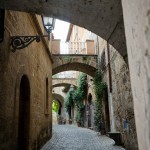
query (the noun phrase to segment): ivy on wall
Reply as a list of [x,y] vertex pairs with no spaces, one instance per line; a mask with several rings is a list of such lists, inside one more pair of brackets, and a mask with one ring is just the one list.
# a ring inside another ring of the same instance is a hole
[[78,84],[77,89],[73,91],[69,91],[67,94],[67,96],[65,102],[65,106],[68,113],[69,113],[72,106],[75,105],[76,107],[77,112],[76,115],[76,121],[82,124],[83,124],[84,106],[85,108],[84,103],[84,98],[86,97],[87,93],[87,78],[86,74],[82,73],[79,76],[78,80]]
[[73,100],[74,98],[74,102],[76,106],[77,110],[76,117],[76,121],[82,125],[83,125],[84,109],[85,108],[84,103],[83,104],[85,98],[87,94],[87,75],[83,73],[81,74],[80,75],[78,79],[78,88],[75,90]]
[[71,111],[70,110],[70,106],[71,108],[74,104],[73,97],[72,93],[73,95],[72,91],[69,91],[67,94],[65,101],[65,107],[67,112]]
[[100,131],[103,127],[104,123],[103,116],[102,108],[102,104],[104,89],[106,88],[106,84],[102,81],[101,72],[99,71],[97,71],[94,78],[94,89],[96,98],[95,103],[95,110],[94,119],[94,123],[98,131]]

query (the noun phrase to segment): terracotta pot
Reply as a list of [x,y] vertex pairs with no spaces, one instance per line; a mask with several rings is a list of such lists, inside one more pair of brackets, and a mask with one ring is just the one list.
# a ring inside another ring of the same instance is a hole
[[69,120],[69,124],[72,124],[72,120]]
[[81,123],[79,122],[77,122],[77,126],[80,127],[81,127]]

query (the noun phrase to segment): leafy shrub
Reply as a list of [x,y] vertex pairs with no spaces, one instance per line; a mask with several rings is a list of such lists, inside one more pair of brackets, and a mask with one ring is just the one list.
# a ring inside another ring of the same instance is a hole
[[106,85],[102,80],[102,79],[100,71],[97,71],[95,75],[94,82],[94,87],[96,99],[95,104],[95,110],[94,119],[94,123],[97,128],[98,131],[99,129],[99,132],[102,128],[104,123],[103,118],[102,106],[103,94],[105,87],[106,89]]

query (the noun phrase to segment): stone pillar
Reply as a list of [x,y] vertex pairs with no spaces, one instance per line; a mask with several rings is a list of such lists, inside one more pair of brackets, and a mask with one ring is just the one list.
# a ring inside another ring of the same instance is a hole
[[87,54],[95,54],[94,44],[94,40],[86,40],[86,46]]
[[125,31],[127,43],[128,58],[131,78],[131,82],[134,101],[134,105],[135,117],[137,131],[139,150],[148,150],[150,147],[150,1],[148,0],[122,0],[123,13],[124,17]]
[[52,54],[60,54],[60,40],[58,39],[53,39],[52,42]]

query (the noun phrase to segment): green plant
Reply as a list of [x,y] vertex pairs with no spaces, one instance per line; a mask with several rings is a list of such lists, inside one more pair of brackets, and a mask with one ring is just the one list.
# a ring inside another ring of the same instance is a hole
[[81,73],[78,79],[78,87],[74,92],[73,96],[74,102],[76,106],[77,110],[76,119],[76,121],[82,123],[83,121],[84,108],[84,104],[83,101],[87,94],[87,78],[86,74],[82,73],[82,75]]
[[65,99],[65,107],[67,112],[70,113],[70,110],[71,108],[74,104],[73,98],[73,94],[72,91],[69,91],[67,94],[66,98]]
[[[84,103],[83,103],[85,96],[86,98],[87,92],[87,78],[86,74],[82,73],[81,75],[80,73],[78,80],[78,84],[77,89],[73,91],[69,91],[67,94],[65,101],[65,106],[67,113],[68,111],[69,116],[72,116],[71,115],[71,107],[75,105],[77,110],[76,117],[76,121],[82,123],[83,121],[84,107]],[[70,118],[72,117],[68,117]]]
[[103,118],[102,106],[103,94],[105,87],[106,89],[106,84],[102,81],[101,72],[99,71],[97,71],[95,75],[94,82],[94,87],[96,99],[95,104],[95,108],[94,121],[95,125],[99,131],[102,129],[104,123]]
[[53,100],[52,109],[53,111],[57,113],[59,108],[59,105],[57,101],[55,100]]
[[71,57],[69,56],[65,56],[64,59],[67,63],[71,62]]

